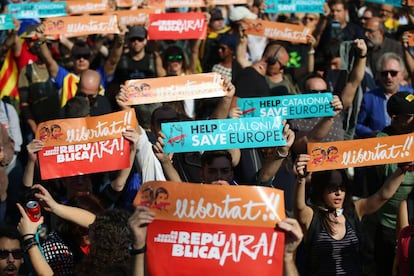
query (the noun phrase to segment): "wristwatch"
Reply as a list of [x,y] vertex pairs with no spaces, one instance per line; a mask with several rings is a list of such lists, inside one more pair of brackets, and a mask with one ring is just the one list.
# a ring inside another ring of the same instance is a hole
[[132,243],[129,243],[128,248],[129,254],[131,255],[135,255],[142,254],[146,252],[146,245],[145,245],[141,248],[140,249],[136,249],[134,248]]

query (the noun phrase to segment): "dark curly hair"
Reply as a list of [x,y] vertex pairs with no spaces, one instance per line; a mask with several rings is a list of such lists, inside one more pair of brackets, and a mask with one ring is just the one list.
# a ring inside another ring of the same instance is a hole
[[78,268],[78,275],[102,275],[105,270],[115,265],[128,266],[132,261],[131,256],[128,251],[128,245],[133,242],[134,237],[132,232],[128,225],[128,220],[131,214],[126,211],[118,209],[111,209],[105,211],[97,216],[93,224],[90,225],[89,230],[89,234],[91,243],[90,250],[90,255],[85,258]]

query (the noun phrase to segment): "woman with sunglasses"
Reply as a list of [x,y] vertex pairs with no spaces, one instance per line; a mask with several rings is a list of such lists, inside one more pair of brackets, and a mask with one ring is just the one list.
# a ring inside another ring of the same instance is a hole
[[[360,243],[359,236],[359,223],[364,216],[375,212],[392,197],[399,187],[406,172],[403,168],[397,169],[385,182],[379,190],[368,198],[362,198],[353,202],[345,173],[339,170],[324,171],[307,174],[306,165],[310,160],[310,156],[306,154],[300,154],[295,164],[295,170],[297,174],[297,184],[295,190],[295,215],[304,230],[306,257],[306,275],[361,275],[359,263],[360,257],[359,247]],[[306,204],[305,187],[306,182],[310,182],[311,191],[310,198],[311,206]]]
[[[201,40],[192,41],[191,52],[191,57],[189,61],[187,57],[182,48],[176,45],[172,45],[165,49],[162,55],[162,65],[157,61],[156,68],[158,77],[173,76],[182,76],[191,74],[195,73],[196,63],[198,56],[198,48]],[[183,100],[186,115],[191,118],[194,118],[194,99]]]

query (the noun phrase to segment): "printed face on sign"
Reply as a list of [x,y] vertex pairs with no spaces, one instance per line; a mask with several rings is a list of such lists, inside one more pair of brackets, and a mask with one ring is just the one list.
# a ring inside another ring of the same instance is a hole
[[325,149],[317,147],[319,148],[313,148],[311,155],[311,161],[313,164],[320,165],[325,161],[326,157],[326,153]]

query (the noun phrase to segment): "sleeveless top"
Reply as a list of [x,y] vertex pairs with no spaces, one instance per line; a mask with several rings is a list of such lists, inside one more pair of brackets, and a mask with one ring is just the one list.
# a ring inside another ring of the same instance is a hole
[[337,240],[331,237],[327,231],[323,228],[312,243],[311,254],[311,266],[307,274],[310,275],[360,275],[359,266],[359,241],[356,233],[349,222],[346,222],[346,231],[345,235],[341,240]]

